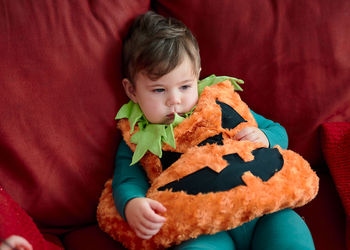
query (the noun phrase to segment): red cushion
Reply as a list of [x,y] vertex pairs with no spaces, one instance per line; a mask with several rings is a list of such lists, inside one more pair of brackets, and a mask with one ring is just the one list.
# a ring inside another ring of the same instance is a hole
[[227,0],[214,1],[210,0],[195,1],[181,0],[158,0],[156,6],[157,10],[166,15],[174,16],[182,20],[191,28],[198,40],[202,58],[202,77],[212,74],[235,76],[245,80],[242,96],[254,111],[266,117],[281,123],[287,130],[290,141],[290,148],[296,151],[310,161],[314,167],[323,164],[318,128],[324,121],[343,121],[350,120],[350,56],[350,32],[348,32],[350,25],[350,5],[348,1],[340,0],[303,1]]
[[322,143],[324,154],[337,189],[339,193],[341,199],[347,216],[347,233],[346,237],[348,246],[350,249],[350,122],[334,122],[332,123],[326,123],[322,125],[323,129]]
[[122,40],[132,19],[149,8],[150,2],[144,0],[122,1],[89,0],[73,1],[31,0],[23,1],[3,0],[0,5],[0,81],[1,85],[0,96],[0,183],[7,191],[32,217],[43,231],[59,227],[68,230],[76,225],[87,224],[95,221],[97,203],[104,183],[113,174],[115,153],[119,138],[114,119],[117,110],[127,99],[122,88],[120,66]]
[[350,122],[335,122],[333,123],[327,123],[323,124],[323,140],[322,142],[324,154],[338,191],[342,200],[347,215],[350,219]]
[[8,195],[2,187],[0,187],[0,224],[1,222],[0,231],[0,238],[5,239],[12,235],[18,235],[23,237],[32,245],[34,249],[49,250],[57,250],[62,248],[45,240],[43,236],[38,229],[32,220],[20,206]]

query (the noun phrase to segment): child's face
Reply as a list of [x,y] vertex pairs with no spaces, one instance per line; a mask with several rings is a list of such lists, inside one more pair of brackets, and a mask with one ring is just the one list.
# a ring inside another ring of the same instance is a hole
[[136,74],[134,85],[131,84],[129,80],[125,79],[122,81],[127,94],[136,104],[137,102],[149,122],[159,124],[170,124],[174,119],[174,114],[176,113],[180,115],[190,111],[197,102],[198,100],[198,89],[197,91],[198,76],[193,71],[193,64],[186,55],[184,59],[174,70],[156,80],[152,80],[146,75],[140,72]]

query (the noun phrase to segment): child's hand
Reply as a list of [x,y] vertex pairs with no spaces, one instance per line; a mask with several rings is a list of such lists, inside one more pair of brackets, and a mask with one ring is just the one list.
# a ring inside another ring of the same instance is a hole
[[14,249],[21,250],[31,250],[33,249],[31,245],[27,240],[20,236],[14,235],[13,235],[9,237],[2,243],[0,241],[0,250],[10,250]]
[[235,135],[234,139],[241,141],[241,140],[245,140],[253,142],[258,142],[262,143],[266,146],[269,147],[269,142],[266,136],[259,128],[253,127],[247,127],[243,129]]
[[147,198],[134,198],[128,202],[125,208],[125,216],[131,228],[133,229],[137,236],[143,239],[149,239],[158,232],[164,223],[166,219],[156,213],[163,213],[167,210],[162,204],[157,201]]

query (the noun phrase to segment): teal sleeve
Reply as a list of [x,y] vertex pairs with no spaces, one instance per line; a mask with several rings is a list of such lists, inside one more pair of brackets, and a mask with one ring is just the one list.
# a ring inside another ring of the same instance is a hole
[[272,121],[263,117],[263,116],[257,114],[251,110],[252,113],[258,125],[258,128],[262,130],[267,137],[270,144],[271,145],[268,146],[273,147],[276,145],[278,145],[282,147],[280,148],[287,149],[288,145],[288,136],[286,130],[278,123]]
[[114,203],[115,203],[117,210],[121,216],[125,219],[124,209],[128,201],[134,198],[139,197],[145,197],[146,193],[150,186],[147,178],[146,174],[141,165],[137,164],[130,166],[131,161],[133,153],[124,141],[122,141],[119,146],[115,162],[115,168],[112,185]]

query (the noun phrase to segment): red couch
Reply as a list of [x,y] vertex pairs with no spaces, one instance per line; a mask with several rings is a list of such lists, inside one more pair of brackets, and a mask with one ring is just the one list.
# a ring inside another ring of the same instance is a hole
[[[336,185],[327,165],[333,159],[327,150],[328,140],[322,140],[322,123],[350,122],[350,15],[350,3],[346,0],[288,0],[284,1],[270,0],[179,0],[167,1],[127,0],[83,0],[77,1],[29,0],[25,1],[3,0],[0,4],[0,109],[0,237],[4,238],[13,233],[24,235],[38,249],[122,249],[121,245],[100,230],[96,224],[96,206],[105,181],[112,176],[114,157],[120,137],[114,118],[119,107],[127,100],[121,85],[121,49],[122,41],[133,17],[152,8],[161,14],[173,16],[180,19],[191,28],[198,40],[202,57],[202,78],[210,74],[234,76],[245,80],[244,91],[241,95],[254,111],[282,124],[287,130],[290,140],[289,148],[304,156],[320,176],[320,189],[317,198],[304,207],[296,209],[303,217],[311,230],[317,250],[346,250],[346,238],[349,244],[350,236],[345,237],[347,216],[344,208],[345,198],[339,196],[350,192],[347,185]],[[327,163],[322,153],[327,151]]]

